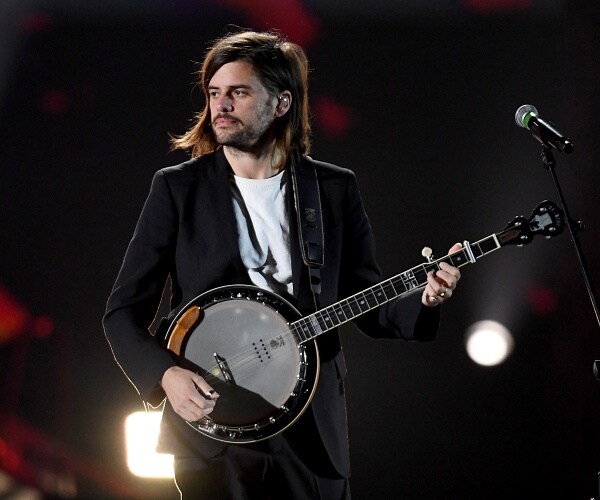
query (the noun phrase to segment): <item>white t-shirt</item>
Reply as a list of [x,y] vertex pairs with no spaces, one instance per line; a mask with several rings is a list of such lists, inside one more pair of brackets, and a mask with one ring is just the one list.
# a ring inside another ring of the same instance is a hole
[[282,173],[266,179],[251,179],[233,176],[232,190],[234,210],[237,222],[239,247],[242,260],[249,273],[250,279],[255,285],[272,291],[278,294],[292,295],[293,291],[290,249],[289,224],[286,215],[285,199],[286,187]]

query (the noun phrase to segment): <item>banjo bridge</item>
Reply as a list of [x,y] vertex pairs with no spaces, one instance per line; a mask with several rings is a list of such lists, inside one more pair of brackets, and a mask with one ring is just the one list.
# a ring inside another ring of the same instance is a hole
[[225,381],[229,385],[235,385],[235,380],[227,362],[225,358],[215,353],[213,355],[216,361],[220,371]]

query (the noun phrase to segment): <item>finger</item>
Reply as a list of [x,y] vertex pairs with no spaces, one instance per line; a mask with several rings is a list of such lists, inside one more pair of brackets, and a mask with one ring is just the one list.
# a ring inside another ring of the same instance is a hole
[[198,388],[194,380],[192,380],[192,387],[184,396],[184,400],[183,405],[190,411],[194,412],[194,415],[200,412],[201,417],[207,409],[211,411],[215,407],[216,397],[212,397],[216,394],[213,390],[213,394],[206,394]]
[[193,418],[193,420],[198,420],[204,417],[213,412],[214,408],[214,407],[203,408],[199,408],[196,406],[192,407],[190,407],[189,412],[190,410],[190,414]]
[[190,403],[190,406],[176,411],[181,417],[188,421],[193,422],[201,420],[212,412],[214,408],[208,408],[204,409],[200,408],[195,405]]
[[423,292],[421,301],[424,306],[429,307],[435,307],[439,304],[439,300],[437,296],[431,290],[431,288],[427,287],[426,287]]
[[424,291],[424,298],[426,305],[434,304],[438,304],[451,296],[454,282],[449,275],[447,277],[450,284],[439,278],[436,271],[436,276],[432,273],[428,273],[428,282]]
[[213,411],[216,404],[216,398],[206,397],[197,390],[196,390],[191,393],[188,399],[184,403],[185,408],[198,418],[195,419],[200,418]]
[[428,296],[427,297],[427,305],[430,307],[435,307],[439,305],[439,300],[436,296],[432,295]]
[[182,400],[177,402],[172,402],[173,408],[177,414],[186,420],[191,421],[199,420],[208,414],[213,411],[214,403],[213,401],[206,400],[197,394],[193,395],[196,400],[190,399],[192,398]]
[[422,298],[421,300],[422,304],[428,307],[434,307],[440,304],[440,298],[438,295],[438,290],[441,286],[436,280],[433,272],[429,272],[427,276],[427,283],[423,291]]
[[196,388],[195,383],[193,389],[187,393],[184,400],[184,404],[187,406],[188,404],[193,406],[201,410],[211,409],[215,406],[217,398],[207,397]]
[[432,272],[428,274],[428,282],[427,286],[430,290],[430,294],[437,296],[443,287],[446,285],[440,281],[442,281],[438,276],[439,270],[435,274]]
[[[444,281],[444,286],[454,288],[456,284],[460,278],[460,272],[458,268],[451,265],[445,262],[440,262],[440,271],[436,272],[436,276],[437,276]],[[456,243],[448,250],[448,255],[455,253],[462,249],[463,247],[461,243]]]
[[461,274],[459,268],[452,266],[452,265],[445,262],[440,262],[439,266],[441,271],[445,272],[457,279],[459,279]]
[[192,380],[198,391],[205,399],[215,399],[219,397],[219,394],[208,384],[204,378],[196,374],[193,375]]
[[446,299],[450,297],[452,293],[452,292],[451,288],[446,287],[442,285],[436,290],[434,295],[439,299]]
[[451,254],[456,252],[462,249],[463,248],[462,244],[457,242],[449,249],[448,254]]
[[454,267],[442,262],[440,265],[440,269],[436,273],[436,278],[445,286],[449,288],[455,288],[456,284],[460,280],[461,274],[458,268]]

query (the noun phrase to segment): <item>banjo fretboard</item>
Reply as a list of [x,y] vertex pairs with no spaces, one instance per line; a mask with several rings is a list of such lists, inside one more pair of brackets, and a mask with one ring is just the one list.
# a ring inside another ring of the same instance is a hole
[[294,331],[301,343],[312,340],[316,337],[380,306],[416,288],[426,286],[428,272],[434,272],[440,269],[440,263],[445,262],[455,267],[461,267],[467,264],[476,262],[476,260],[498,249],[502,246],[495,233],[472,244],[465,242],[462,249],[431,262],[423,263],[341,301],[326,307],[291,324],[290,328]]

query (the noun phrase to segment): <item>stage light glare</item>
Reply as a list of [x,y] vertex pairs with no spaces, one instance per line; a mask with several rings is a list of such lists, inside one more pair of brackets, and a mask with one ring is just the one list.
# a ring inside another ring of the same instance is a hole
[[508,329],[498,322],[490,320],[485,320],[474,323],[468,330],[466,336],[466,349],[469,356],[475,363],[485,366],[493,366],[502,363],[510,354],[513,348],[514,344],[513,338]]
[[137,476],[151,478],[173,478],[173,456],[168,454],[162,454],[155,451],[158,438],[161,416],[161,412],[157,411],[145,412],[140,411],[133,413],[126,417],[125,424],[127,459],[127,463],[131,473]]

